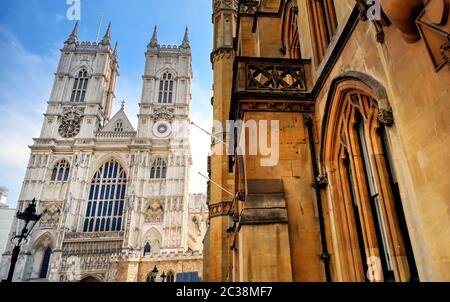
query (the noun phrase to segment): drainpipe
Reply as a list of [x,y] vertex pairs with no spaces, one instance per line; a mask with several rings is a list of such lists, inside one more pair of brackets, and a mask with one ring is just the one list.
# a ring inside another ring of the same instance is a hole
[[322,203],[321,193],[320,191],[325,187],[327,183],[323,177],[319,173],[316,154],[313,132],[313,122],[310,116],[304,116],[304,122],[306,127],[308,131],[310,152],[314,176],[314,181],[313,186],[315,190],[319,220],[320,231],[322,248],[322,253],[320,257],[324,265],[325,272],[326,278],[326,282],[331,282],[330,260],[330,256],[328,252],[326,236]]

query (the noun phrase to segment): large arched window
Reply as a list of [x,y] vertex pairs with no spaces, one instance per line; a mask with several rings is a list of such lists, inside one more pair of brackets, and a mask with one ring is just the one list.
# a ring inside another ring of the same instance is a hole
[[154,161],[153,165],[152,165],[150,178],[153,179],[164,179],[166,178],[167,170],[166,162],[163,159],[159,158],[158,159]]
[[94,176],[90,189],[83,230],[85,232],[97,232],[122,231],[125,197],[127,186],[127,176],[120,164],[113,160],[103,165]]
[[70,170],[70,165],[66,160],[62,160],[55,165],[52,172],[51,179],[52,182],[66,182],[69,180]]
[[50,262],[52,251],[51,247],[47,247],[44,253],[44,254],[41,266],[39,278],[42,279],[43,279],[47,278]]
[[379,102],[368,93],[350,89],[339,94],[329,109],[330,115],[324,140],[324,150],[327,172],[331,186],[331,195],[333,206],[336,210],[333,214],[339,216],[333,218],[338,238],[334,238],[345,250],[341,251],[343,257],[350,261],[347,273],[351,281],[409,281],[417,279],[417,270],[406,224],[396,176],[388,143],[386,129],[379,119]]
[[174,81],[174,79],[171,73],[167,72],[165,73],[164,73],[161,80],[160,81],[159,94],[158,99],[158,103],[172,103],[173,99]]
[[86,92],[89,79],[87,71],[83,68],[78,74],[76,78],[75,79],[73,88],[71,96],[70,102],[77,102],[77,103],[86,101],[85,100]]
[[327,49],[336,30],[338,25],[337,20],[334,3],[334,0],[308,0],[308,5],[310,20],[310,25],[313,41],[313,48],[316,59],[320,63],[325,55]]

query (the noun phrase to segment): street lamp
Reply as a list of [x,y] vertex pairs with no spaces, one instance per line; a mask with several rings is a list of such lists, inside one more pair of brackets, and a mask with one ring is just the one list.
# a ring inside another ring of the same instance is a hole
[[155,280],[157,276],[158,272],[157,266],[155,265],[154,269],[151,271],[150,282],[156,282]]
[[17,211],[16,217],[23,226],[20,235],[15,235],[11,240],[18,239],[17,243],[16,243],[12,253],[10,267],[7,279],[3,281],[8,282],[12,282],[14,272],[20,251],[20,246],[23,240],[25,240],[31,233],[34,227],[43,215],[36,215],[36,200],[34,199],[23,212]]
[[162,282],[164,283],[166,279],[167,275],[166,277],[165,272],[163,272],[163,274],[161,276]]

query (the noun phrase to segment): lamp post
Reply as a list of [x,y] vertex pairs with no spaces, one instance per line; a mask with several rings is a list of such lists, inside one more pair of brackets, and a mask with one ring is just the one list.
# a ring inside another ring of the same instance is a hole
[[163,274],[161,276],[162,282],[164,283],[166,279],[167,275],[166,277],[165,272],[163,272]]
[[157,266],[155,265],[154,269],[151,271],[150,282],[156,282],[155,280],[157,276],[158,272]]
[[[12,252],[11,261],[10,267],[7,279],[3,282],[12,282],[13,277],[15,268],[18,258],[20,251],[20,246],[23,240],[25,240],[30,234],[34,227],[40,219],[42,215],[36,215],[36,200],[34,199],[23,212],[17,211],[16,218],[21,221],[25,221],[22,229],[20,235],[15,235],[13,239],[18,239]],[[29,229],[28,227],[31,222]]]

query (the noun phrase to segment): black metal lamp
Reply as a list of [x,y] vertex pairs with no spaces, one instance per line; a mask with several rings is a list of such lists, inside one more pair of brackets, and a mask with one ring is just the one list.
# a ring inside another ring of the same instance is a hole
[[11,240],[18,240],[12,252],[10,268],[9,271],[8,276],[5,282],[12,282],[13,277],[15,268],[18,258],[20,251],[20,246],[23,240],[26,240],[35,226],[42,216],[42,214],[40,215],[36,214],[36,200],[34,199],[23,212],[17,211],[16,217],[19,223],[19,230],[21,227],[21,231],[19,235],[16,234]]
[[162,282],[164,283],[167,277],[165,274],[165,272],[163,272],[163,274],[161,276]]
[[155,282],[158,272],[157,266],[155,265],[154,269],[151,271],[150,282]]

